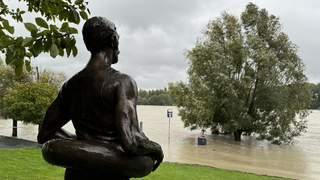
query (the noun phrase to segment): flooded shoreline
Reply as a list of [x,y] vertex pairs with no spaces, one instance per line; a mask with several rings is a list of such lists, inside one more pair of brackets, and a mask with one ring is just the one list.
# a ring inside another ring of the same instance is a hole
[[[182,163],[203,165],[218,168],[257,174],[297,179],[320,179],[320,154],[318,151],[320,147],[319,135],[320,129],[320,111],[314,111],[308,117],[308,130],[303,136],[296,138],[299,142],[297,145],[274,145],[264,140],[257,140],[253,137],[242,136],[242,141],[238,142],[233,141],[233,135],[213,135],[208,132],[205,133],[207,139],[207,143],[204,147],[197,144],[197,136],[201,136],[201,130],[191,131],[187,128],[184,128],[179,116],[177,116],[177,108],[173,106],[138,106],[137,108],[139,121],[143,121],[143,131],[149,139],[158,142],[162,146],[165,156],[164,161]],[[37,130],[37,126],[28,125],[18,122],[18,138],[26,139],[36,141]],[[12,130],[12,120],[0,120],[0,135],[11,136]],[[166,116],[166,109],[172,109],[174,117],[170,119],[170,139],[169,136],[169,120]],[[68,123],[64,128],[69,131],[74,133],[72,123]]]

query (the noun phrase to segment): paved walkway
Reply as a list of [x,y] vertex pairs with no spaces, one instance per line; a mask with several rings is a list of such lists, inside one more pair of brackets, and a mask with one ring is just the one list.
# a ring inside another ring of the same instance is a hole
[[0,134],[0,150],[5,149],[14,149],[30,147],[40,147],[40,146],[37,142],[21,139],[16,138],[12,137],[2,136]]

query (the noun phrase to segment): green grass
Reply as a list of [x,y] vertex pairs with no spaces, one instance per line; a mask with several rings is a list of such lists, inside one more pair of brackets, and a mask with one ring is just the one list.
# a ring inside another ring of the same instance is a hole
[[244,173],[225,170],[208,167],[196,166],[184,164],[162,163],[156,171],[147,176],[143,178],[140,179],[143,180],[248,180],[252,179],[257,180],[255,179],[262,180],[279,180],[282,178],[269,177],[265,176],[261,176],[253,174]]
[[44,180],[55,180],[64,179],[64,168],[53,166],[49,164],[42,158],[41,149],[39,148],[21,148],[23,149],[18,149],[0,150],[0,180],[37,180],[39,179]]
[[[59,167],[53,166],[45,162],[42,157],[41,153],[41,149],[37,148],[24,148],[20,149],[0,150],[0,180],[34,180],[38,179],[45,180],[64,180],[64,173],[65,169]],[[213,168],[196,166],[181,164],[166,163],[162,163],[158,169],[153,173],[143,178],[139,178],[139,180],[200,180],[208,180],[243,179],[247,180],[252,179],[266,180],[279,179],[272,177],[260,176],[252,174],[243,173],[230,171]]]

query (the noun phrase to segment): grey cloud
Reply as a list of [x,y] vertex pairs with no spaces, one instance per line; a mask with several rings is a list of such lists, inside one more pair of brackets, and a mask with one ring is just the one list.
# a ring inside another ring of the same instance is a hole
[[[197,37],[201,35],[201,31],[211,19],[218,17],[223,10],[239,16],[244,10],[249,1],[228,0],[224,1],[212,0],[203,0],[199,1],[189,0],[165,0],[161,1],[135,0],[95,0],[89,2],[89,8],[92,13],[90,17],[95,16],[103,16],[111,20],[116,24],[120,37],[120,50],[119,63],[114,66],[114,68],[132,76],[136,79],[138,86],[143,89],[162,88],[166,86],[168,82],[183,81],[187,81],[186,71],[188,67],[188,62],[183,55],[183,50],[193,48]],[[318,23],[320,15],[320,1],[314,0],[309,1],[297,0],[285,0],[281,1],[273,0],[252,0],[260,8],[266,8],[269,13],[279,17],[282,24],[291,41],[299,46],[299,54],[306,66],[306,74],[309,78],[310,82],[318,83],[320,79],[320,71],[318,71],[320,53],[319,49],[320,45],[318,32],[320,32],[320,24]],[[76,58],[72,58],[61,57],[54,59],[50,58],[48,54],[40,56],[32,61],[35,64],[44,67],[50,67],[66,71],[69,77],[84,67],[90,56],[83,43],[81,34],[76,36],[79,53]],[[76,26],[80,33],[84,21],[80,25]]]

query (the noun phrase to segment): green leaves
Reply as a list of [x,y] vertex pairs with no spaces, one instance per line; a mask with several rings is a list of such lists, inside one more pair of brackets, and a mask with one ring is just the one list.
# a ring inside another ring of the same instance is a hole
[[64,22],[59,30],[62,32],[68,32],[68,31],[70,28],[68,22]]
[[85,11],[81,11],[80,14],[83,19],[88,20],[88,16],[86,12]]
[[[50,53],[50,56],[54,58],[59,55],[64,57],[64,54],[76,56],[79,53],[75,43],[74,34],[78,33],[77,29],[71,26],[71,23],[80,24],[81,19],[88,20],[88,15],[86,12],[90,13],[86,6],[88,3],[83,0],[69,1],[36,1],[28,1],[27,7],[29,11],[21,11],[19,8],[13,9],[1,1],[1,9],[0,14],[2,24],[0,30],[0,51],[6,55],[6,63],[11,65],[16,68],[17,74],[21,73],[24,65],[29,70],[29,65],[25,59],[31,60],[32,57],[38,57],[41,53],[46,52]],[[16,32],[14,26],[10,26],[9,20],[5,18],[9,16],[19,23],[23,23],[25,30],[31,33],[26,37],[12,35]],[[41,15],[40,17],[36,17],[34,22],[23,22],[23,16],[29,13],[36,13]],[[56,20],[62,21],[62,26],[57,28]],[[53,24],[48,23],[53,21]]]
[[9,64],[7,65],[11,64],[11,63],[15,57],[16,56],[16,52],[14,51],[10,51],[10,52],[6,54],[6,64]]
[[82,4],[84,0],[76,0],[75,3],[77,5],[78,5]]
[[51,48],[50,49],[50,56],[54,58],[58,55],[59,55],[59,50],[56,44],[52,44]]
[[77,56],[78,52],[78,50],[76,46],[73,46],[72,49],[73,55],[74,57]]
[[79,24],[80,20],[79,14],[77,12],[74,8],[71,8],[72,13],[69,15],[68,20],[77,24]]
[[43,47],[43,45],[41,38],[39,41],[38,39],[33,47],[33,53],[36,58],[42,51]]
[[39,17],[37,18],[35,18],[35,20],[38,26],[48,29],[49,27],[46,21]]
[[71,53],[72,48],[71,50],[71,48],[66,48],[67,57],[69,57]]
[[15,74],[20,75],[22,74],[23,70],[23,66],[17,66],[15,69]]
[[15,84],[15,90],[10,91],[10,93],[4,96],[3,100],[5,105],[8,109],[10,113],[13,117],[22,121],[26,123],[39,124],[43,121],[45,114],[46,110],[57,95],[58,89],[52,85],[49,85],[45,82],[49,82],[47,77],[47,81],[44,80],[46,78],[42,78],[44,81],[43,83],[39,83],[35,82],[22,84],[18,83]]
[[34,39],[32,37],[28,37],[24,39],[22,43],[22,46],[27,47],[31,46],[33,43]]
[[24,23],[26,29],[31,32],[35,29],[37,29],[37,27],[32,23]]
[[31,69],[31,65],[30,61],[27,61],[26,59],[25,63],[26,69],[29,73],[30,72],[32,68]]
[[3,22],[3,26],[10,34],[14,34],[14,27],[9,25],[9,24],[8,20],[4,20]]

